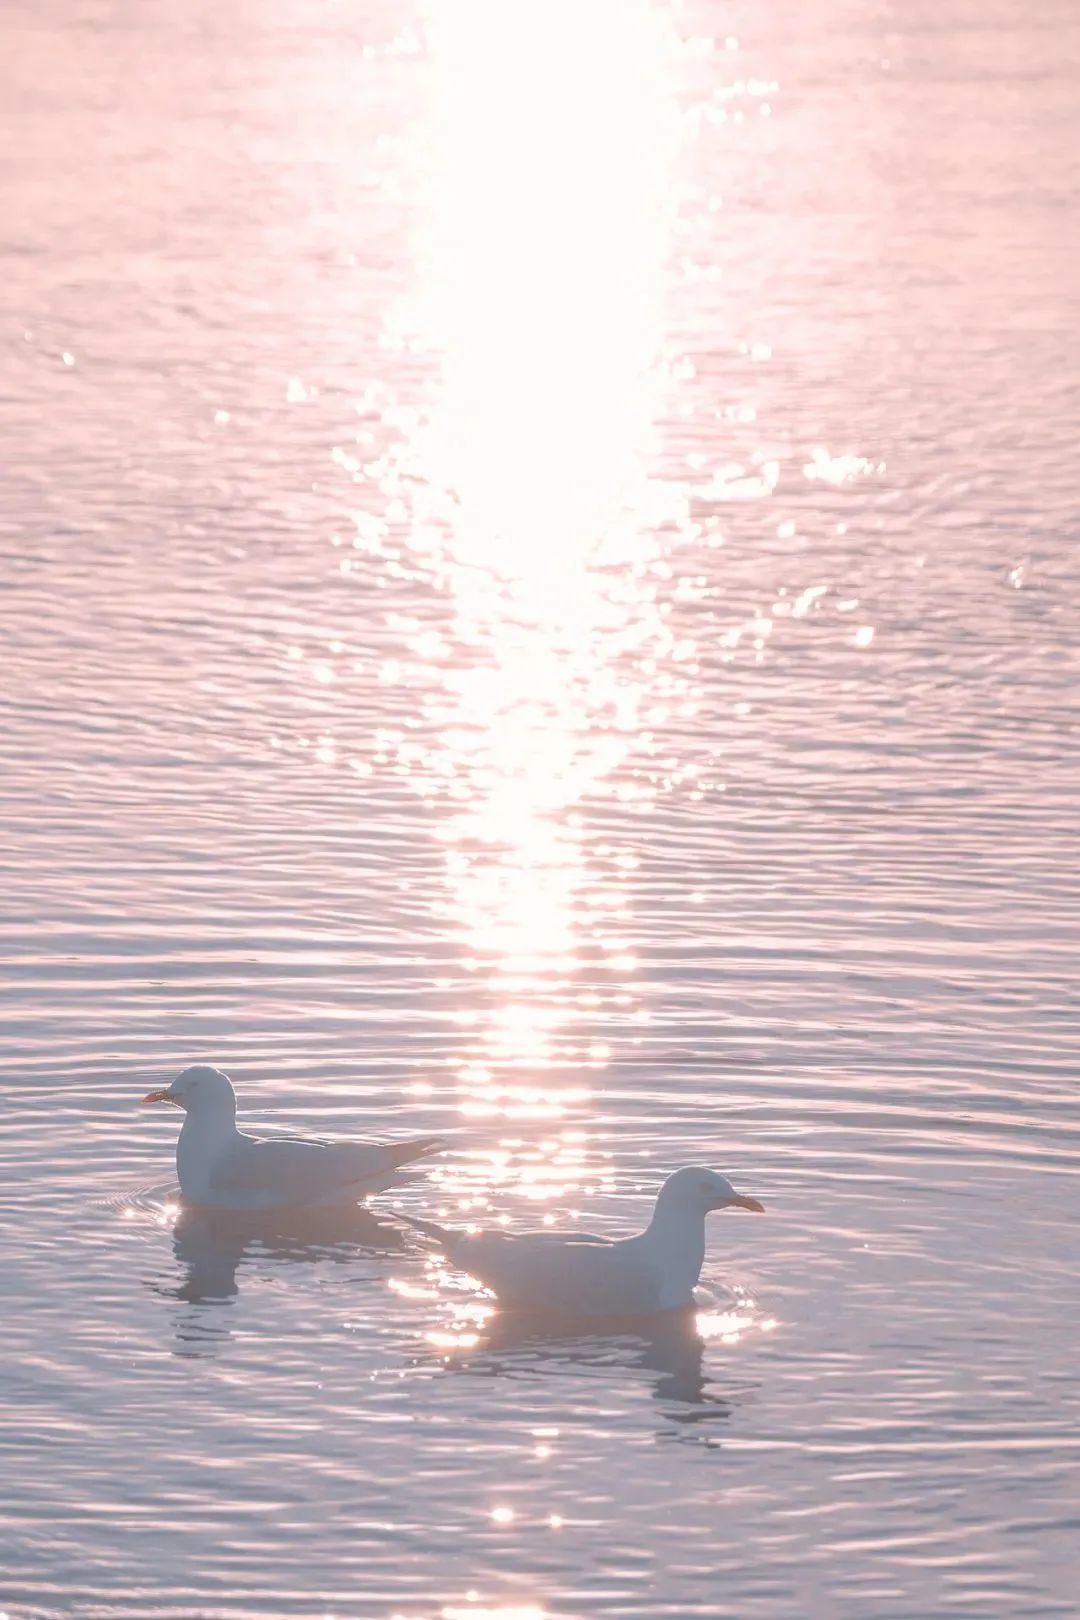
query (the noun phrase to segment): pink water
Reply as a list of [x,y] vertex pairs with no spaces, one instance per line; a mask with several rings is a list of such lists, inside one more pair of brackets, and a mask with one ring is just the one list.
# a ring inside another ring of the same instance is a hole
[[[213,1616],[357,1620],[934,1620],[1075,1615],[1078,1573],[1077,1172],[1076,335],[1080,296],[1070,235],[1080,150],[1079,23],[1066,0],[651,5],[378,4],[25,0],[0,18],[5,337],[0,620],[1,1277],[0,1607],[14,1620]],[[443,1131],[452,1144],[438,1172],[378,1206],[629,1232],[672,1167],[711,1162],[768,1204],[768,1218],[714,1220],[698,1334],[516,1340],[393,1225],[251,1243],[172,1223],[174,1124],[135,1101],[194,1057],[228,1068],[253,1122],[343,1133]]]

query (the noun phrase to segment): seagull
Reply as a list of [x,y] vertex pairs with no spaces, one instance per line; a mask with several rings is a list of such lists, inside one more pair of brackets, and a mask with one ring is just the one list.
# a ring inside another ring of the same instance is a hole
[[236,1129],[236,1096],[229,1077],[216,1068],[200,1065],[187,1068],[168,1087],[147,1093],[143,1103],[174,1103],[186,1112],[175,1155],[182,1194],[190,1202],[215,1209],[261,1211],[297,1206],[344,1205],[391,1185],[398,1167],[440,1150],[443,1144],[435,1137],[414,1138],[394,1143],[359,1142],[331,1143],[300,1139],[257,1139]]
[[660,1189],[650,1224],[641,1235],[615,1241],[579,1234],[466,1232],[450,1230],[431,1222],[405,1217],[411,1224],[440,1243],[451,1262],[492,1289],[502,1303],[513,1310],[581,1317],[638,1317],[691,1306],[705,1253],[705,1216],[709,1211],[731,1207],[762,1213],[764,1206],[755,1198],[739,1194],[724,1176],[707,1168],[687,1167],[672,1173]]

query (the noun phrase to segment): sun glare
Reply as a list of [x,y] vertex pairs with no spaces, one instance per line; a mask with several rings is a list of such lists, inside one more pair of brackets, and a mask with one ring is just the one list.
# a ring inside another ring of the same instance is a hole
[[661,342],[675,119],[668,75],[671,39],[648,0],[606,0],[586,6],[563,0],[525,10],[494,0],[432,0],[428,7],[432,119],[428,144],[430,195],[418,324],[442,356],[444,390],[424,450],[432,486],[451,502],[455,556],[528,578],[533,592],[556,588],[559,562],[577,567],[586,551],[605,539],[641,477],[640,453],[653,417],[656,357]]

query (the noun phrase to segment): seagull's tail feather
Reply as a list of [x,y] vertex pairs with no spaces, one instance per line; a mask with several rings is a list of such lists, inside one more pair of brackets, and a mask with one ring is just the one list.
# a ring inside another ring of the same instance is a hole
[[454,1246],[462,1234],[431,1221],[409,1215],[399,1210],[392,1211],[396,1218],[406,1223],[424,1235],[432,1238],[448,1251]]
[[395,1143],[388,1148],[388,1158],[391,1165],[396,1168],[444,1151],[447,1145],[444,1139],[437,1137],[422,1137]]

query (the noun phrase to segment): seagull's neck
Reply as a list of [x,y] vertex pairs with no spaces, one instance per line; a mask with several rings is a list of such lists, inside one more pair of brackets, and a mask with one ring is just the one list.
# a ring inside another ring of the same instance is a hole
[[700,1242],[704,1248],[706,1212],[681,1204],[670,1204],[661,1199],[657,1203],[646,1234],[662,1245]]
[[186,1112],[180,1135],[200,1135],[208,1139],[228,1138],[237,1135],[235,1108],[221,1107]]

